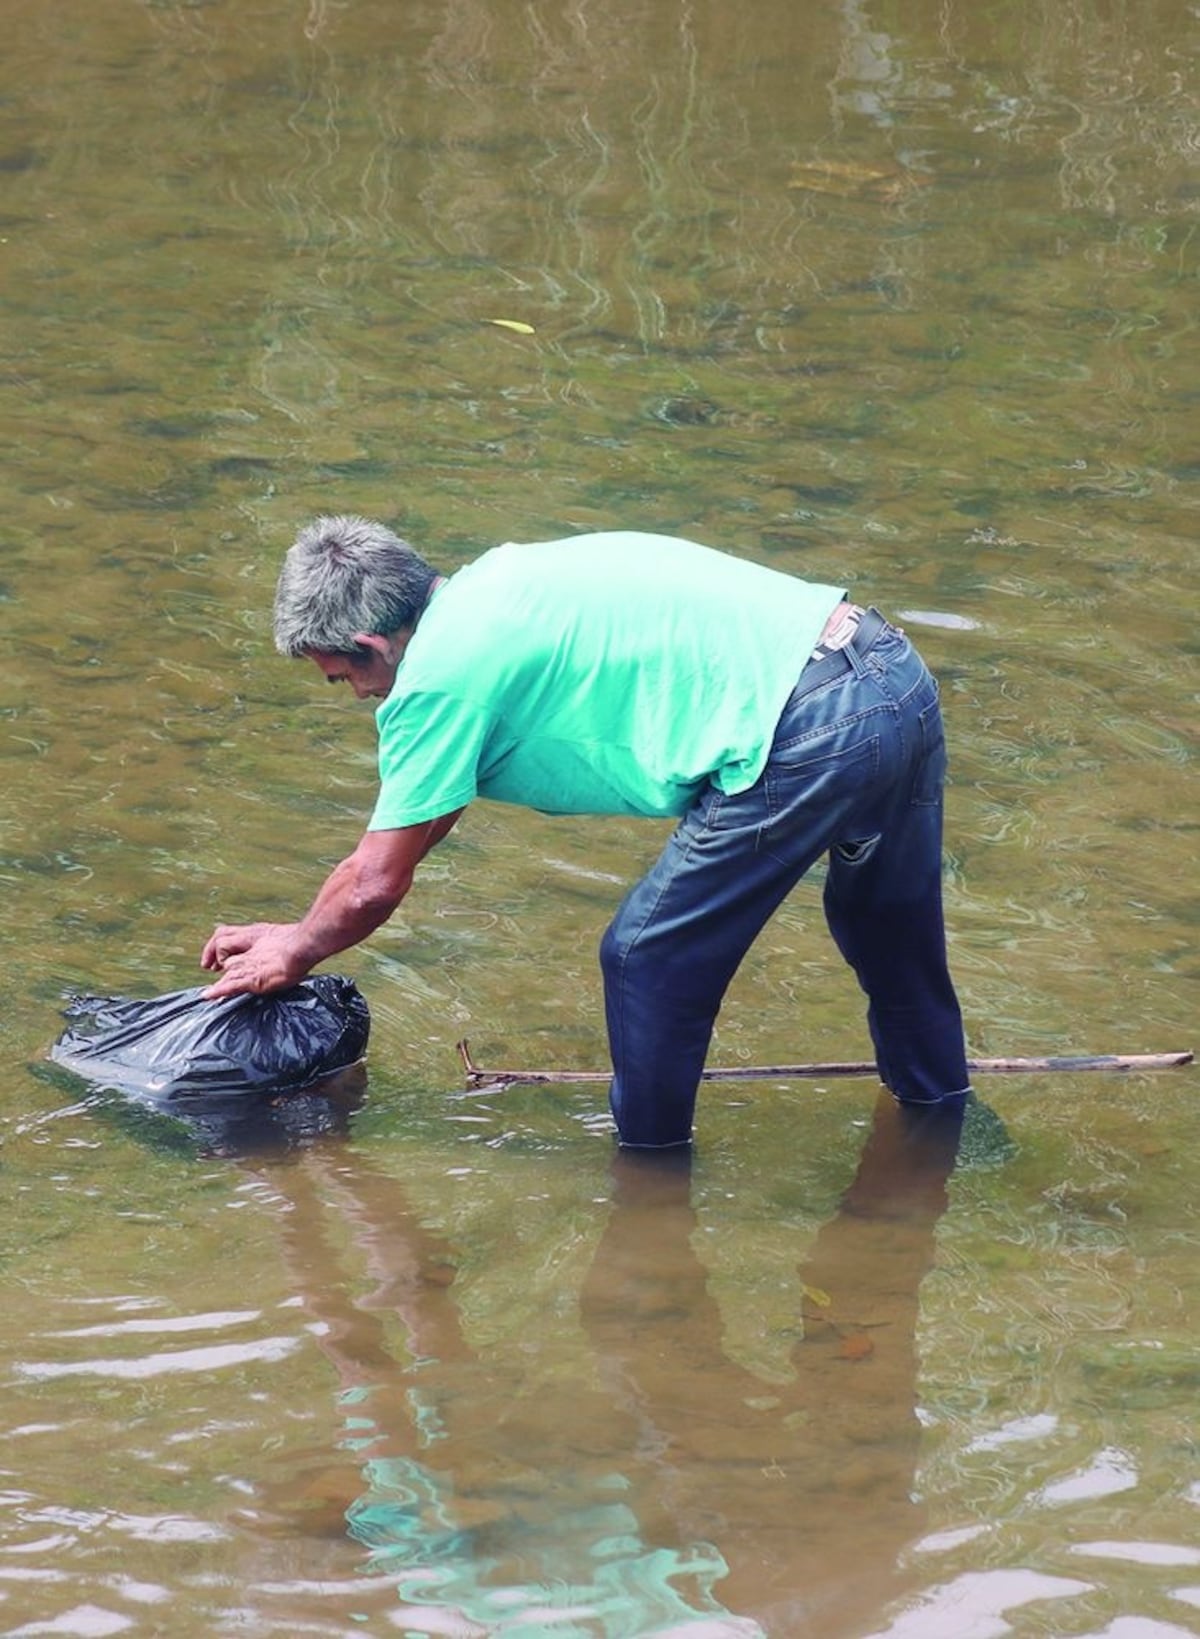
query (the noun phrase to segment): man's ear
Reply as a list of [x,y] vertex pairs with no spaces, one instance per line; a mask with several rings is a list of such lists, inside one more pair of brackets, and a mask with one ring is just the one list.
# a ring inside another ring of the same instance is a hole
[[396,665],[404,652],[410,633],[403,630],[393,634],[377,634],[360,632],[353,634],[356,644],[374,651],[389,665]]

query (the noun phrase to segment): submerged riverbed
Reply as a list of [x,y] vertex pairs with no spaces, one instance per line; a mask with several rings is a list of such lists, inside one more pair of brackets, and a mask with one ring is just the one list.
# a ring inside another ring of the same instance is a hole
[[[371,713],[272,653],[268,609],[281,552],[313,512],[381,515],[449,572],[495,542],[611,527],[667,530],[841,585],[901,620],[941,676],[953,765],[947,816],[947,918],[973,1053],[989,1055],[1194,1048],[1196,915],[1197,17],[1189,5],[757,5],[231,0],[12,0],[0,81],[0,415],[7,507],[0,593],[10,652],[0,694],[9,1078],[0,1099],[5,1427],[0,1516],[0,1628],[8,1634],[399,1634],[574,1639],[1091,1636],[1148,1639],[1200,1631],[1195,1073],[982,1079],[962,1132],[903,1121],[869,1081],[709,1084],[686,1171],[615,1156],[602,1086],[466,1091],[454,1043],[465,1034],[481,1064],[592,1068],[605,1061],[596,944],[614,904],[659,846],[659,826],[554,820],[480,803],[430,860],[394,922],[344,960],[375,1019],[366,1072],[311,1100],[228,1125],[179,1121],[84,1088],[45,1062],[68,991],[150,994],[190,984],[214,921],[294,916],[359,833],[375,789]],[[860,1001],[824,930],[816,882],[795,893],[737,976],[713,1054],[730,1065],[864,1057]]]

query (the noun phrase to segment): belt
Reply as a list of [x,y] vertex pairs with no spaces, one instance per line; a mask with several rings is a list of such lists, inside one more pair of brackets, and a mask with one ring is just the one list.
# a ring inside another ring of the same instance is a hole
[[809,660],[802,670],[793,693],[793,698],[807,693],[843,675],[852,665],[846,651],[852,649],[861,656],[871,648],[889,624],[883,615],[874,606],[865,610],[851,639],[844,649],[839,649],[818,659]]

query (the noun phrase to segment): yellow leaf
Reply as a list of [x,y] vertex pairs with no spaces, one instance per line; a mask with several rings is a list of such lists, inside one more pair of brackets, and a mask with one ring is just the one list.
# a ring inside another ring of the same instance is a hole
[[856,1333],[842,1339],[838,1352],[840,1359],[852,1361],[858,1361],[868,1358],[874,1351],[875,1346],[872,1340],[866,1335],[862,1333]]
[[822,1289],[802,1283],[802,1292],[816,1307],[825,1308],[830,1306],[832,1301],[830,1295]]
[[792,174],[786,186],[815,193],[835,195],[846,199],[861,198],[887,203],[899,202],[917,188],[933,185],[935,178],[927,173],[916,172],[893,165],[873,166],[848,161],[826,160],[792,161]]
[[487,321],[492,325],[510,330],[519,334],[530,335],[535,333],[534,327],[526,322],[502,318],[494,318]]

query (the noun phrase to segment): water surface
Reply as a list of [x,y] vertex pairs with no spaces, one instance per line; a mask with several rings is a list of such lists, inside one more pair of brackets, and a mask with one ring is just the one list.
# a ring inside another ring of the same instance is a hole
[[[8,990],[0,1162],[5,1477],[0,1495],[0,1624],[7,1633],[580,1635],[595,1639],[1053,1634],[1143,1639],[1200,1631],[1195,1098],[1191,1076],[991,1080],[958,1132],[912,1130],[868,1082],[709,1085],[690,1172],[640,1168],[614,1156],[602,1089],[584,1086],[465,1096],[453,1043],[467,1033],[481,1062],[590,1067],[604,1062],[596,943],[617,898],[658,847],[656,825],[550,820],[480,804],[438,852],[389,928],[339,963],[367,992],[376,1021],[366,1082],[265,1131],[179,1124],[84,1091],[43,1063],[65,990],[148,994],[188,984],[213,921],[294,915],[357,836],[374,795],[371,715],[272,655],[267,612],[280,553],[315,510],[382,515],[450,570],[493,543],[611,526],[671,530],[852,589],[903,620],[941,675],[952,747],[947,894],[955,965],[977,1054],[1194,1047],[1197,113],[1195,8],[1174,0],[1129,4],[590,4],[10,0],[0,80],[0,419],[7,501],[0,593],[10,654],[0,693]],[[866,1030],[809,885],[792,896],[735,981],[713,1055],[734,1064],[862,1057]]]

